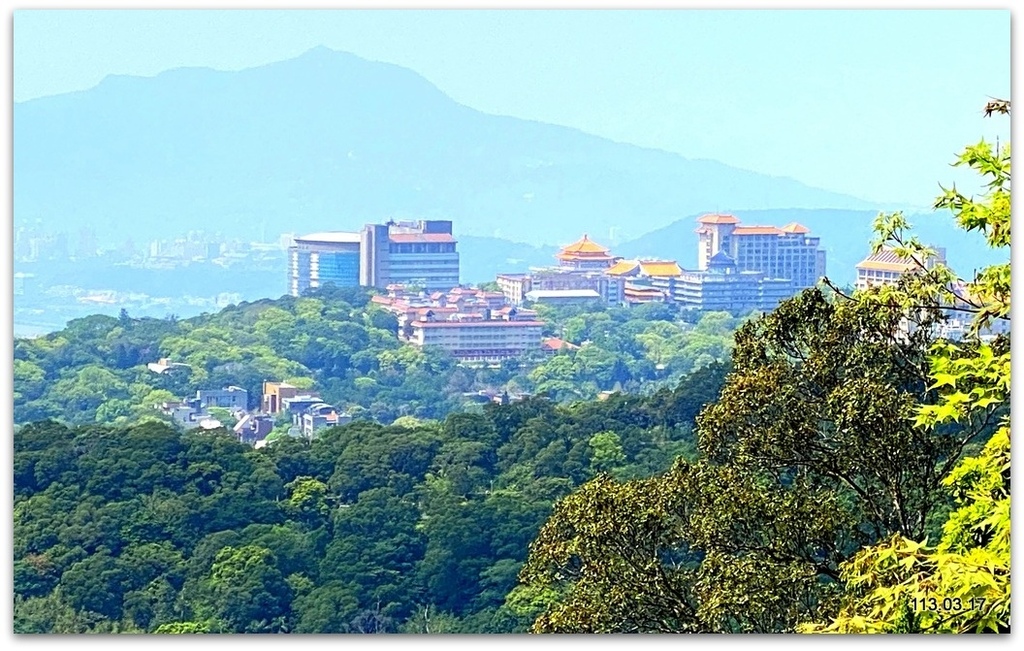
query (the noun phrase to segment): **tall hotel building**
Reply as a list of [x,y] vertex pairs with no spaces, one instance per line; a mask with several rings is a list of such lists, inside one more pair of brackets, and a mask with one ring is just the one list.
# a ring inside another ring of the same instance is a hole
[[421,220],[404,222],[391,221],[384,224],[367,224],[360,232],[320,232],[296,238],[290,249],[289,292],[296,297],[311,288],[317,288],[329,283],[342,287],[363,286],[383,289],[394,283],[420,286],[428,291],[447,290],[459,284],[459,259],[451,221]]
[[390,222],[380,225],[366,225],[361,234],[361,252],[359,284],[384,290],[390,284],[417,285],[428,291],[447,290],[459,285],[460,279],[459,255],[456,249],[457,242],[452,235],[452,222],[423,220],[412,222]]
[[795,222],[782,227],[768,226],[744,226],[736,216],[725,214],[708,214],[698,218],[698,269],[708,270],[712,257],[721,251],[734,261],[738,272],[757,271],[769,278],[790,279],[798,290],[813,286],[825,273],[825,251],[819,248],[820,238],[808,236],[809,228]]

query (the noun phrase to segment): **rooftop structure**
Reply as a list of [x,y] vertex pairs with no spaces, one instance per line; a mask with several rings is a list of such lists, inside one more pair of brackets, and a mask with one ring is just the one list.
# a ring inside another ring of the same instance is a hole
[[820,238],[810,236],[808,228],[796,222],[792,222],[782,227],[755,225],[741,225],[740,220],[733,215],[723,214],[706,214],[697,219],[699,225],[695,231],[698,235],[698,270],[707,270],[710,260],[716,253],[724,252],[734,260],[738,271],[754,271],[762,273],[767,277],[792,280],[797,291],[814,286],[825,273],[825,251],[819,248]]
[[534,291],[590,290],[596,292],[607,305],[622,305],[624,284],[620,276],[606,273],[615,265],[618,258],[612,256],[607,248],[591,240],[585,233],[580,240],[564,247],[556,254],[557,266],[531,269],[529,274],[498,274],[497,282],[505,298],[513,305],[521,305],[527,300],[527,294]]
[[620,260],[605,272],[610,275],[626,277],[645,276],[679,276],[684,272],[676,261],[652,260]]
[[590,289],[566,289],[562,290],[532,290],[526,294],[526,300],[531,302],[561,304],[583,302],[594,300],[601,300],[601,296],[596,290]]
[[359,232],[325,231],[297,237],[289,250],[289,292],[296,296],[329,283],[342,287],[365,286],[383,289],[394,283],[415,284],[431,290],[449,288],[459,284],[459,255],[456,250],[457,241],[452,234],[452,222],[439,220],[392,221],[381,224],[367,224]]
[[922,268],[929,269],[940,263],[945,264],[945,248],[935,248],[937,255],[924,260],[902,257],[890,248],[884,248],[876,253],[872,253],[856,265],[857,277],[855,288],[860,289],[865,289],[871,286],[889,285],[896,284],[901,277],[906,274]]
[[598,270],[608,268],[616,259],[609,253],[609,249],[589,239],[588,235],[584,234],[581,239],[562,248],[556,256],[561,266],[582,270]]

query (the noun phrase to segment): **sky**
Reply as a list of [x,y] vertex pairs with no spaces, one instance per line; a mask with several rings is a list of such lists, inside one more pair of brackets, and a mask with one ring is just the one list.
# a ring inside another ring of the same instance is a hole
[[724,163],[879,202],[927,207],[939,192],[939,183],[969,184],[972,176],[949,167],[960,148],[983,137],[1008,139],[1009,119],[982,119],[982,109],[989,96],[1010,97],[1010,12],[1006,10],[676,10],[636,11],[466,11],[462,10],[208,11],[63,11],[19,10],[14,13],[13,86],[15,101],[91,88],[109,74],[151,75],[180,66],[203,66],[229,71],[291,58],[318,45],[414,69],[458,102],[485,112],[560,124],[614,140]]

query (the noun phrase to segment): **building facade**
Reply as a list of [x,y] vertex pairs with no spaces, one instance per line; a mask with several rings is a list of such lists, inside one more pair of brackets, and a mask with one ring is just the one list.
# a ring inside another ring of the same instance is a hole
[[296,386],[283,382],[264,381],[263,385],[261,407],[262,411],[268,414],[276,414],[282,411],[285,407],[284,401],[295,397],[299,391]]
[[410,325],[410,343],[419,347],[436,346],[445,350],[461,362],[495,363],[505,359],[518,357],[528,352],[540,349],[544,323],[540,321],[484,319],[475,315],[462,318],[457,317],[444,321],[422,320],[413,321]]
[[721,251],[734,260],[739,272],[753,271],[760,272],[769,278],[790,279],[799,290],[814,286],[826,272],[826,252],[820,248],[820,238],[810,236],[808,228],[794,221],[782,227],[768,226],[744,226],[736,216],[725,214],[707,214],[698,218],[698,271],[708,270],[711,258]]
[[224,408],[232,410],[246,410],[248,407],[248,391],[240,387],[234,386],[230,386],[222,389],[206,389],[197,391],[196,400],[198,407],[205,410],[214,407]]
[[401,222],[390,221],[384,224],[368,224],[359,232],[332,231],[315,233],[295,238],[289,250],[289,293],[295,296],[331,283],[339,287],[363,286],[384,289],[392,283],[422,286],[428,290],[446,290],[459,285],[460,268],[457,241],[452,236],[452,221],[421,220]]
[[361,233],[361,254],[359,274],[359,285],[383,289],[392,284],[399,284],[420,286],[429,291],[450,289],[459,285],[460,269],[457,241],[452,234],[452,222],[444,220],[420,220],[366,225]]
[[580,240],[562,248],[555,256],[558,262],[556,266],[531,269],[528,274],[498,274],[496,281],[509,304],[519,306],[528,301],[527,294],[534,292],[557,292],[594,291],[609,306],[623,305],[625,283],[619,276],[606,273],[618,260],[604,247],[591,240],[585,233]]
[[[856,265],[857,277],[855,286],[859,291],[872,286],[893,285],[904,275],[922,267],[918,260],[901,257],[893,250],[886,247],[879,251],[868,256]],[[937,255],[924,261],[923,266],[927,269],[931,269],[937,264],[946,264],[945,248],[935,248]]]
[[289,249],[289,291],[291,295],[298,296],[310,289],[316,289],[328,283],[341,287],[351,287],[360,285],[361,234],[357,233],[341,232],[319,232],[295,238],[293,244]]

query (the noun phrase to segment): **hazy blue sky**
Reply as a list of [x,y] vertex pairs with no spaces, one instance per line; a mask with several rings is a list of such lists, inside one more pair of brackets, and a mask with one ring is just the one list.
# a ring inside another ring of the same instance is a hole
[[691,158],[708,158],[868,199],[928,205],[938,191],[937,183],[966,178],[948,168],[956,151],[983,136],[1008,138],[1009,120],[981,119],[986,96],[1010,97],[1010,13],[1004,10],[824,11],[259,11],[17,11],[14,24],[14,97],[16,101],[92,87],[108,74],[152,75],[181,65],[236,69],[291,58],[318,44],[414,69],[458,101],[483,111],[566,125],[615,140],[677,152]]

